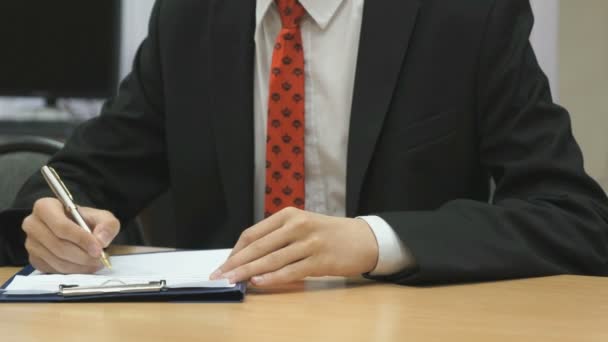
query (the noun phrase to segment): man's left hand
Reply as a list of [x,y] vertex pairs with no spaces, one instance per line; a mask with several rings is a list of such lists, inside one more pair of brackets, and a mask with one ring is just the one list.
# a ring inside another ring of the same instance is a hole
[[287,208],[246,230],[242,233],[229,258],[217,271],[212,274],[211,279],[227,279],[232,283],[249,280],[256,286],[270,286],[300,280],[309,276],[353,276],[372,271],[376,266],[378,258],[378,247],[375,236],[368,224],[363,219],[338,218],[308,212],[293,208]]

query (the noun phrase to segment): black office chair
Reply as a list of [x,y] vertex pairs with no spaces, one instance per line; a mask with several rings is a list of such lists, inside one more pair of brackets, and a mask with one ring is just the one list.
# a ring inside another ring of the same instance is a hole
[[[48,138],[29,136],[6,136],[0,138],[0,211],[10,207],[12,204],[19,190],[32,175],[39,171],[42,166],[46,164],[49,159],[62,148],[63,144],[61,142]],[[136,222],[126,224],[126,229],[122,229],[120,235],[115,239],[114,243],[119,244],[140,245],[144,244],[142,230]]]

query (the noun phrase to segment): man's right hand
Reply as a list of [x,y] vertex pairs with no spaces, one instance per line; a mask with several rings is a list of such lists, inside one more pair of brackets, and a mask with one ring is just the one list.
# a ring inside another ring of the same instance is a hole
[[29,254],[29,262],[38,270],[45,273],[78,274],[89,274],[100,270],[103,266],[100,261],[102,249],[107,247],[120,231],[120,222],[111,212],[89,208],[80,207],[79,211],[94,233],[90,234],[73,222],[69,217],[60,201],[53,198],[45,198],[37,201],[34,206],[32,214],[24,219],[22,227],[27,236],[25,246]]

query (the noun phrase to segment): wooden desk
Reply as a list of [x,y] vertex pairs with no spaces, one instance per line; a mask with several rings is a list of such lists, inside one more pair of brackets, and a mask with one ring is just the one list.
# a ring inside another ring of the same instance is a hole
[[[311,280],[271,290],[252,289],[243,304],[183,304],[161,303],[119,304],[0,304],[0,341],[141,341],[145,342],[162,341],[239,341],[468,341],[593,341],[608,342],[608,279],[587,277],[560,276],[547,278],[469,285],[428,288],[413,288],[338,278]],[[0,268],[0,282],[7,279],[18,269]]]

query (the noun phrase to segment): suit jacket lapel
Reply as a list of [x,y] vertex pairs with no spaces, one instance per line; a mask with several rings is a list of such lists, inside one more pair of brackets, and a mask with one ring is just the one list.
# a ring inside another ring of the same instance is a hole
[[387,113],[399,74],[401,70],[408,46],[410,37],[413,31],[419,8],[419,0],[391,0],[379,1],[371,0],[365,2],[364,13],[357,66],[350,127],[348,155],[347,190],[347,215],[352,216],[356,215],[362,185]]
[[211,34],[209,48],[211,73],[212,77],[209,90],[212,94],[212,109],[214,117],[214,131],[220,171],[230,214],[239,213],[243,218],[239,224],[246,226],[252,223],[253,207],[253,150],[253,79],[254,57],[255,1],[231,0],[212,0],[209,22]]

